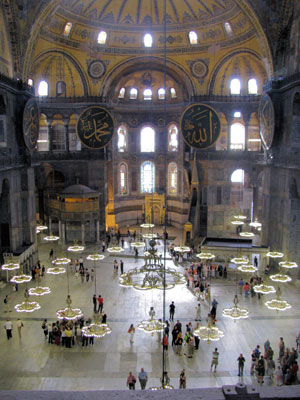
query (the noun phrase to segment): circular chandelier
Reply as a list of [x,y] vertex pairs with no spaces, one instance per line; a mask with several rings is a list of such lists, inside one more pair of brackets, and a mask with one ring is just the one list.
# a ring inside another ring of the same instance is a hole
[[47,275],[48,274],[52,274],[55,275],[62,274],[66,272],[66,269],[62,267],[57,267],[58,266],[54,267],[51,267],[46,270]]
[[70,263],[71,261],[70,259],[66,258],[59,258],[55,259],[53,262],[52,260],[52,264],[57,265],[65,265]]
[[194,330],[193,334],[199,337],[201,341],[202,340],[207,341],[209,344],[210,342],[211,341],[217,341],[221,339],[224,335],[223,331],[216,327],[211,325],[209,322],[206,326],[200,327],[195,330]]
[[51,289],[48,287],[36,286],[35,288],[31,288],[28,290],[29,294],[30,295],[41,296],[52,293],[51,292]]
[[236,258],[232,258],[230,261],[235,264],[239,265],[248,264],[249,260],[247,257],[234,257]]
[[249,232],[241,232],[238,234],[242,237],[244,237],[248,238],[256,236],[253,234],[255,233]]
[[44,225],[39,224],[39,225],[36,226],[36,228],[38,231],[42,231],[48,229],[48,227]]
[[141,248],[145,246],[145,242],[141,241],[135,241],[137,242],[132,242],[131,245],[131,247]]
[[96,253],[89,255],[85,258],[88,260],[95,261],[99,261],[104,259],[105,257],[104,255]]
[[233,220],[235,221],[231,221],[231,224],[236,225],[244,225],[244,222],[240,220]]
[[225,318],[226,317],[233,319],[235,321],[239,319],[246,318],[248,318],[248,315],[249,313],[247,309],[242,309],[238,307],[238,297],[236,294],[233,301],[234,302],[234,306],[231,308],[227,308],[223,309],[222,314]]
[[247,218],[247,216],[243,215],[239,214],[241,215],[234,215],[233,218],[240,220],[248,219]]
[[257,271],[258,269],[258,268],[254,266],[249,264],[250,265],[239,265],[237,268],[239,271],[247,273],[253,273]]
[[73,245],[68,247],[67,249],[68,251],[76,253],[77,252],[82,252],[85,248],[85,247],[81,245],[81,246],[77,244],[77,243],[75,240]]
[[125,250],[121,247],[117,246],[115,246],[107,248],[107,251],[110,253],[120,253],[124,251]]
[[271,251],[267,253],[266,256],[273,258],[281,258],[285,255],[283,253],[274,251]]
[[196,254],[197,259],[198,258],[201,259],[210,260],[216,257],[214,256],[216,255],[211,254],[213,253],[206,252],[202,252],[198,254]]
[[292,278],[285,274],[274,274],[276,275],[272,275],[271,274],[270,279],[275,282],[284,283],[292,281]]
[[153,239],[157,237],[157,235],[152,233],[145,233],[147,234],[143,234],[143,237],[146,239]]
[[9,263],[4,264],[1,266],[2,270],[5,270],[10,271],[15,270],[20,268],[20,264],[11,262]]
[[29,294],[27,288],[25,291],[24,297],[25,295],[25,301],[19,304],[18,304],[14,307],[17,312],[25,312],[30,313],[35,311],[41,308],[40,304],[37,302],[31,302],[27,299],[29,299]]
[[52,242],[59,240],[59,236],[49,235],[50,236],[46,236],[43,238],[45,241]]
[[161,390],[167,389],[170,390],[175,388],[172,385],[168,384],[164,384],[164,385],[157,387],[150,387],[149,390],[154,390],[152,391]]
[[32,277],[30,275],[26,275],[24,274],[22,275],[17,275],[10,279],[10,282],[19,284],[24,283],[26,283],[32,280]]
[[274,287],[275,286],[263,285],[265,284],[261,284],[259,285],[255,285],[253,288],[256,293],[266,294],[275,293],[276,291]]
[[78,308],[72,308],[71,305],[72,302],[71,297],[72,296],[68,295],[66,300],[67,306],[66,308],[59,310],[56,313],[58,319],[61,320],[65,319],[68,320],[75,320],[81,318],[83,315],[82,311]]
[[291,308],[291,305],[287,302],[284,300],[280,300],[282,299],[278,298],[276,299],[275,299],[265,302],[265,304],[269,309],[279,311],[284,311]]
[[96,322],[95,323],[91,323],[91,324],[85,327],[83,327],[82,331],[84,336],[88,337],[92,337],[99,338],[103,337],[106,335],[110,334],[112,331],[110,327],[107,324]]
[[139,323],[137,327],[141,330],[147,333],[163,332],[165,327],[166,327],[166,324],[160,320],[152,318],[149,320],[144,320]]
[[297,268],[298,267],[297,263],[293,262],[283,261],[284,262],[279,262],[280,267],[286,268],[289,269]]
[[255,228],[256,229],[263,227],[261,226],[263,225],[259,222],[258,221],[256,218],[254,222],[250,222],[249,225],[250,226]]
[[190,251],[190,247],[186,246],[176,246],[175,248],[174,246],[174,251],[181,253],[189,252]]
[[155,225],[150,223],[144,223],[140,225],[141,228],[150,229],[155,227]]

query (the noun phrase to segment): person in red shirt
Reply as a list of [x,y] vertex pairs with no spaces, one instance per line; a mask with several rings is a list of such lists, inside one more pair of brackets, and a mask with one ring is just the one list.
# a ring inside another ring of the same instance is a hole
[[129,390],[135,390],[135,387],[136,379],[134,375],[133,376],[131,371],[130,370],[126,385],[129,387]]
[[99,295],[97,301],[98,299],[98,312],[102,313],[104,300],[101,296],[102,295]]
[[165,334],[162,340],[163,349],[167,351],[168,351],[168,336],[166,335]]

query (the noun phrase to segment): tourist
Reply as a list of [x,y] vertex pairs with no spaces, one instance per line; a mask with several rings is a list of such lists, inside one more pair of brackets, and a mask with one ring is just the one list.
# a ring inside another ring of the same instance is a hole
[[47,319],[44,319],[43,323],[42,324],[42,328],[44,332],[45,339],[47,339],[48,333],[48,324]]
[[130,342],[131,344],[134,343],[134,339],[133,341],[135,333],[135,328],[133,324],[131,324],[128,330],[128,332],[130,335]]
[[237,360],[238,362],[238,376],[243,376],[243,372],[244,368],[245,358],[244,359],[243,354],[240,354],[240,355]]
[[265,367],[265,363],[263,355],[262,355],[259,360],[258,360],[256,369],[257,373],[257,380],[259,384],[263,384],[264,383]]
[[121,259],[120,261],[120,270],[121,276],[124,272],[124,263]]
[[195,322],[196,321],[201,321],[201,305],[199,302],[196,308],[195,306],[196,312]]
[[135,390],[135,387],[136,379],[134,375],[133,376],[131,371],[130,370],[126,385],[129,387],[129,390]]
[[103,296],[102,298],[100,294],[98,297],[98,314],[99,312],[102,313],[104,302]]
[[278,366],[276,371],[275,373],[276,385],[278,386],[282,386],[283,384],[283,374],[282,370],[280,366]]
[[12,335],[13,325],[11,321],[9,320],[11,319],[7,319],[7,320],[4,325],[4,328],[6,331],[8,341],[11,337],[12,339]]
[[214,367],[214,371],[215,373],[218,365],[218,363],[219,353],[217,348],[216,347],[212,354],[212,359],[210,371],[211,369],[211,372],[213,367]]
[[21,338],[21,332],[23,325],[24,327],[22,320],[21,322],[20,318],[18,318],[16,324],[16,325],[18,329],[19,338]]
[[92,301],[93,299],[93,303],[94,313],[98,312],[97,311],[97,298],[95,293],[93,296],[93,297]]
[[186,380],[185,369],[184,369],[180,372],[179,383],[179,389],[186,389]]
[[174,319],[175,309],[175,305],[173,300],[169,307],[170,321],[173,321]]
[[4,299],[5,308],[4,312],[11,312],[10,306],[9,302],[10,304],[10,298],[7,294]]
[[182,354],[182,350],[183,340],[182,333],[180,332],[178,332],[175,342],[176,348],[176,353],[181,356]]
[[164,334],[162,341],[163,349],[164,351],[168,351],[168,337],[165,335]]
[[278,359],[281,363],[282,357],[283,359],[285,349],[285,345],[282,337],[280,337],[280,341],[278,346],[279,348],[279,355]]
[[144,368],[141,368],[141,370],[138,376],[139,382],[140,382],[141,390],[145,390],[148,378],[147,374],[144,370]]

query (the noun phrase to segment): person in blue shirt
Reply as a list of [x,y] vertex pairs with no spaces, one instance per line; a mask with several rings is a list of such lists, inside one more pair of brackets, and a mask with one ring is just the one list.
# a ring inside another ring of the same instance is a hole
[[141,386],[141,390],[145,390],[148,378],[147,374],[144,370],[144,368],[141,368],[141,371],[138,376],[139,381]]

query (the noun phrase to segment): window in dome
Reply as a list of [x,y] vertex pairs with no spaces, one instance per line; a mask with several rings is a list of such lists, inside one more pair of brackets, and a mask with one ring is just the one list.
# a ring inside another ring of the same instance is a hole
[[127,194],[127,186],[128,188],[127,180],[128,182],[127,175],[128,177],[127,169],[127,165],[124,163],[123,162],[120,166],[119,171],[119,190],[120,194]]
[[234,171],[231,176],[231,182],[234,183],[240,183],[244,184],[244,170],[242,169],[238,169]]
[[169,126],[168,133],[168,151],[178,151],[178,129],[176,125],[174,124],[173,124]]
[[232,28],[229,22],[225,22],[224,25],[224,26],[226,33],[229,37],[233,36],[233,33]]
[[155,150],[155,132],[152,128],[148,126],[149,127],[144,127],[141,131],[141,152],[154,152]]
[[97,42],[99,44],[105,44],[107,39],[107,33],[105,31],[101,31],[98,35]]
[[67,38],[71,37],[70,36],[73,24],[71,22],[67,22],[65,25],[63,33],[63,37],[64,36]]
[[190,31],[189,34],[189,41],[191,45],[197,45],[198,43],[198,36],[196,32],[194,31]]
[[165,98],[165,90],[164,88],[160,88],[158,91],[158,99],[160,100],[164,100]]
[[33,81],[30,77],[27,82],[28,85],[32,87],[33,85]]
[[253,95],[257,95],[258,93],[258,88],[256,79],[252,78],[253,79],[249,79],[248,84],[248,93]]
[[122,87],[119,92],[118,98],[120,99],[124,99],[125,95],[125,89],[126,88]]
[[136,88],[131,88],[130,93],[130,99],[137,99],[137,96],[138,92]]
[[245,126],[239,123],[235,123],[231,126],[230,145],[230,149],[237,150],[244,150],[245,146]]
[[127,150],[128,137],[128,133],[126,127],[123,125],[121,125],[118,129],[118,144],[117,144],[119,153],[120,152],[123,152]]
[[144,100],[152,100],[152,90],[150,89],[145,89],[143,93]]
[[241,118],[241,112],[237,111],[235,112],[234,113],[234,118]]
[[48,96],[49,85],[48,84],[46,81],[41,81],[39,84],[38,91],[38,95],[41,96]]
[[239,79],[235,78],[236,79],[232,79],[230,85],[230,91],[232,95],[239,95],[241,91],[241,84]]
[[177,98],[177,94],[175,88],[170,88],[170,94],[172,99],[173,99]]
[[149,34],[145,34],[144,37],[143,42],[144,40],[144,46],[147,47],[152,47],[153,41],[151,34],[147,33]]
[[155,190],[155,168],[154,163],[150,162],[151,161],[147,161],[142,164],[141,169],[141,192],[144,193],[153,193]]
[[59,81],[58,83],[57,81],[56,88],[56,94],[57,98],[59,96],[65,96],[66,94],[66,86],[65,82],[61,81]]
[[173,163],[173,162],[169,164],[168,169],[168,180],[169,186],[168,184],[169,194],[177,195],[177,167],[176,163]]

